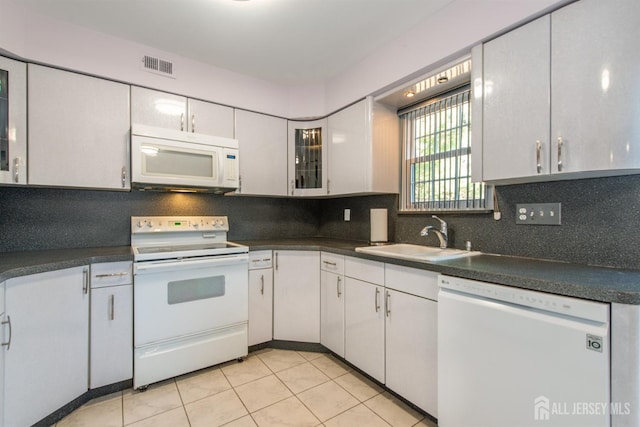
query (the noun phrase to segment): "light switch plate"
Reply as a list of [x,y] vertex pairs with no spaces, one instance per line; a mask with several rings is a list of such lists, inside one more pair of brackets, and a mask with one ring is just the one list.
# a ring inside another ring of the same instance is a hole
[[529,204],[516,204],[516,224],[539,225],[561,225],[561,203],[533,203]]

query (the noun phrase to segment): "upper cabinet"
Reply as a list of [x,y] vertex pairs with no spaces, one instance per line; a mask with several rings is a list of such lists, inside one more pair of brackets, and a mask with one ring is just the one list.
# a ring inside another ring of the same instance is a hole
[[37,65],[29,64],[28,69],[29,88],[28,96],[29,150],[29,170],[28,183],[33,185],[126,190],[130,188],[129,163],[130,121],[129,85]]
[[237,109],[235,117],[235,138],[238,139],[243,158],[240,164],[240,183],[237,193],[248,195],[287,196],[287,120],[280,118]]
[[288,195],[297,196],[327,196],[327,162],[328,156],[326,143],[327,135],[327,119],[311,121],[288,121],[288,166],[290,186]]
[[21,62],[2,57],[0,57],[0,183],[7,184],[26,184],[27,180],[26,158],[27,152],[27,129],[26,120],[27,114],[26,95],[27,91],[26,72],[26,64]]
[[374,101],[369,97],[328,117],[328,156],[329,177],[328,194],[335,195],[366,193],[398,193],[400,178],[399,172],[400,160],[399,123],[396,111]]
[[482,120],[481,156],[482,166],[482,179],[486,181],[515,182],[603,176],[640,172],[640,129],[636,124],[636,106],[640,90],[640,82],[637,78],[640,68],[640,57],[634,54],[636,41],[640,38],[640,3],[634,0],[625,0],[613,3],[594,0],[580,0],[483,45]]
[[196,100],[177,95],[140,87],[131,86],[131,123],[141,124],[223,137],[234,138],[234,112],[233,108],[213,103]]

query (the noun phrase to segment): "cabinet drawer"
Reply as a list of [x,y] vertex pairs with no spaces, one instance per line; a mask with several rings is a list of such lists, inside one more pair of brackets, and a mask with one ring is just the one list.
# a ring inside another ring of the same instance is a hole
[[384,285],[384,263],[380,262],[350,257],[345,257],[345,263],[344,272],[345,276],[380,285]]
[[271,268],[273,263],[273,256],[271,250],[263,250],[259,251],[255,251],[249,252],[249,268],[250,270],[267,268]]
[[91,267],[91,288],[98,288],[108,286],[127,284],[132,284],[132,262],[128,261],[116,262],[92,264]]
[[341,275],[344,274],[344,261],[345,257],[342,255],[338,255],[330,253],[325,252],[321,252],[321,261],[320,266],[321,270],[328,271]]
[[438,287],[437,280],[438,274],[434,272],[391,264],[385,264],[385,286],[392,289],[437,301]]

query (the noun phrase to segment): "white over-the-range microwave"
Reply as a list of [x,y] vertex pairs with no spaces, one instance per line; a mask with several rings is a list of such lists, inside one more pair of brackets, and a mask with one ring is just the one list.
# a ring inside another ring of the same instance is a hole
[[237,190],[239,183],[239,159],[238,140],[234,139],[161,128],[137,124],[132,124],[131,147],[131,169],[132,187],[142,190],[204,191],[222,193]]

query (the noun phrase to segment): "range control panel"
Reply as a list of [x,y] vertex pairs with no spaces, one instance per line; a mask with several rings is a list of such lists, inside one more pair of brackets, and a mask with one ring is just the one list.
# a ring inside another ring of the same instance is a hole
[[151,216],[149,217],[131,217],[131,228],[132,234],[141,233],[155,233],[199,231],[222,231],[227,232],[229,229],[228,218],[224,216]]

